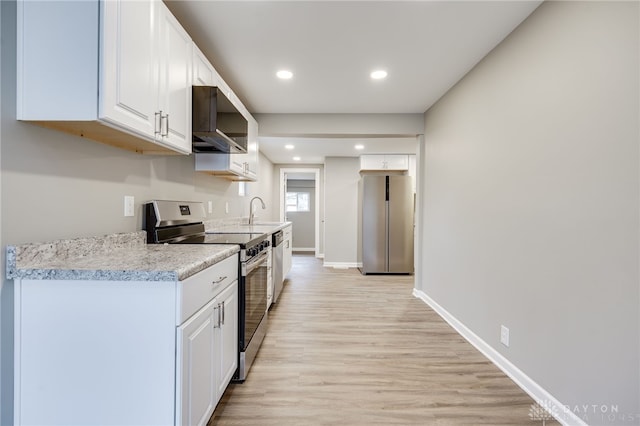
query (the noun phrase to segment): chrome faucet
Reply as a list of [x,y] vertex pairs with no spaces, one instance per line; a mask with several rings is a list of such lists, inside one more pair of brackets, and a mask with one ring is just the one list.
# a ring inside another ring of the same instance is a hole
[[264,202],[261,198],[256,196],[257,197],[253,197],[250,202],[250,206],[249,225],[253,224],[254,220],[253,201],[257,199],[261,202],[262,209],[266,209],[266,206]]

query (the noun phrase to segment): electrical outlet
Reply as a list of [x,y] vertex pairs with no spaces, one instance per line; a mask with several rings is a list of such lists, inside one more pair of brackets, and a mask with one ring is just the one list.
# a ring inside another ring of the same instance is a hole
[[504,346],[509,347],[509,338],[510,340],[509,332],[509,328],[508,328],[503,325],[501,327],[500,337],[500,341]]
[[127,217],[132,217],[135,215],[134,198],[133,196],[124,196],[124,216]]
[[209,214],[213,213],[213,203],[212,201],[208,201],[208,212]]

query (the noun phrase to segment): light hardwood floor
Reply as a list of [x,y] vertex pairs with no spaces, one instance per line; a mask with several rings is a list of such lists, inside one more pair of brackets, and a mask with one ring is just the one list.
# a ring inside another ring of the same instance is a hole
[[[296,255],[278,304],[270,309],[268,333],[244,384],[230,384],[210,421],[209,425],[479,425],[542,425],[542,419],[531,419],[529,415],[534,401],[421,301],[412,296],[413,276],[362,276],[357,269],[339,270],[322,267],[322,262],[309,255]],[[546,425],[559,423],[547,420]]]

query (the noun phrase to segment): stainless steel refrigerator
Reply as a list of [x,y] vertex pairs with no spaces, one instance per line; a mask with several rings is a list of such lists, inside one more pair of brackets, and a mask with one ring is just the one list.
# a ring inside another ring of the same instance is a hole
[[358,262],[362,265],[360,269],[363,274],[378,273],[403,274],[410,274],[414,272],[414,253],[413,249],[414,221],[414,199],[410,176],[400,175],[363,175],[359,184],[359,201],[360,221],[358,253]]

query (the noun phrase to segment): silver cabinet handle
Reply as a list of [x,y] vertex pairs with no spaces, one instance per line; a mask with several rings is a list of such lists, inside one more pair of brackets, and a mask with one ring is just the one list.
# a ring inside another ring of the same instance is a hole
[[220,283],[227,279],[227,276],[224,276],[220,277],[218,278],[220,279],[212,281],[212,285],[215,285]]
[[219,305],[216,307],[214,307],[214,317],[216,314],[216,310],[217,312],[217,323],[216,323],[214,318],[214,328],[220,328],[221,325],[220,320],[221,319],[220,314],[220,307]]
[[158,135],[163,136],[161,135],[162,115],[162,111],[160,111],[155,113],[154,132],[155,135]]
[[226,324],[225,323],[225,301],[223,301],[222,304],[222,325]]
[[168,112],[165,116],[166,121],[165,122],[166,127],[166,132],[160,136],[167,137],[169,136],[169,116]]

